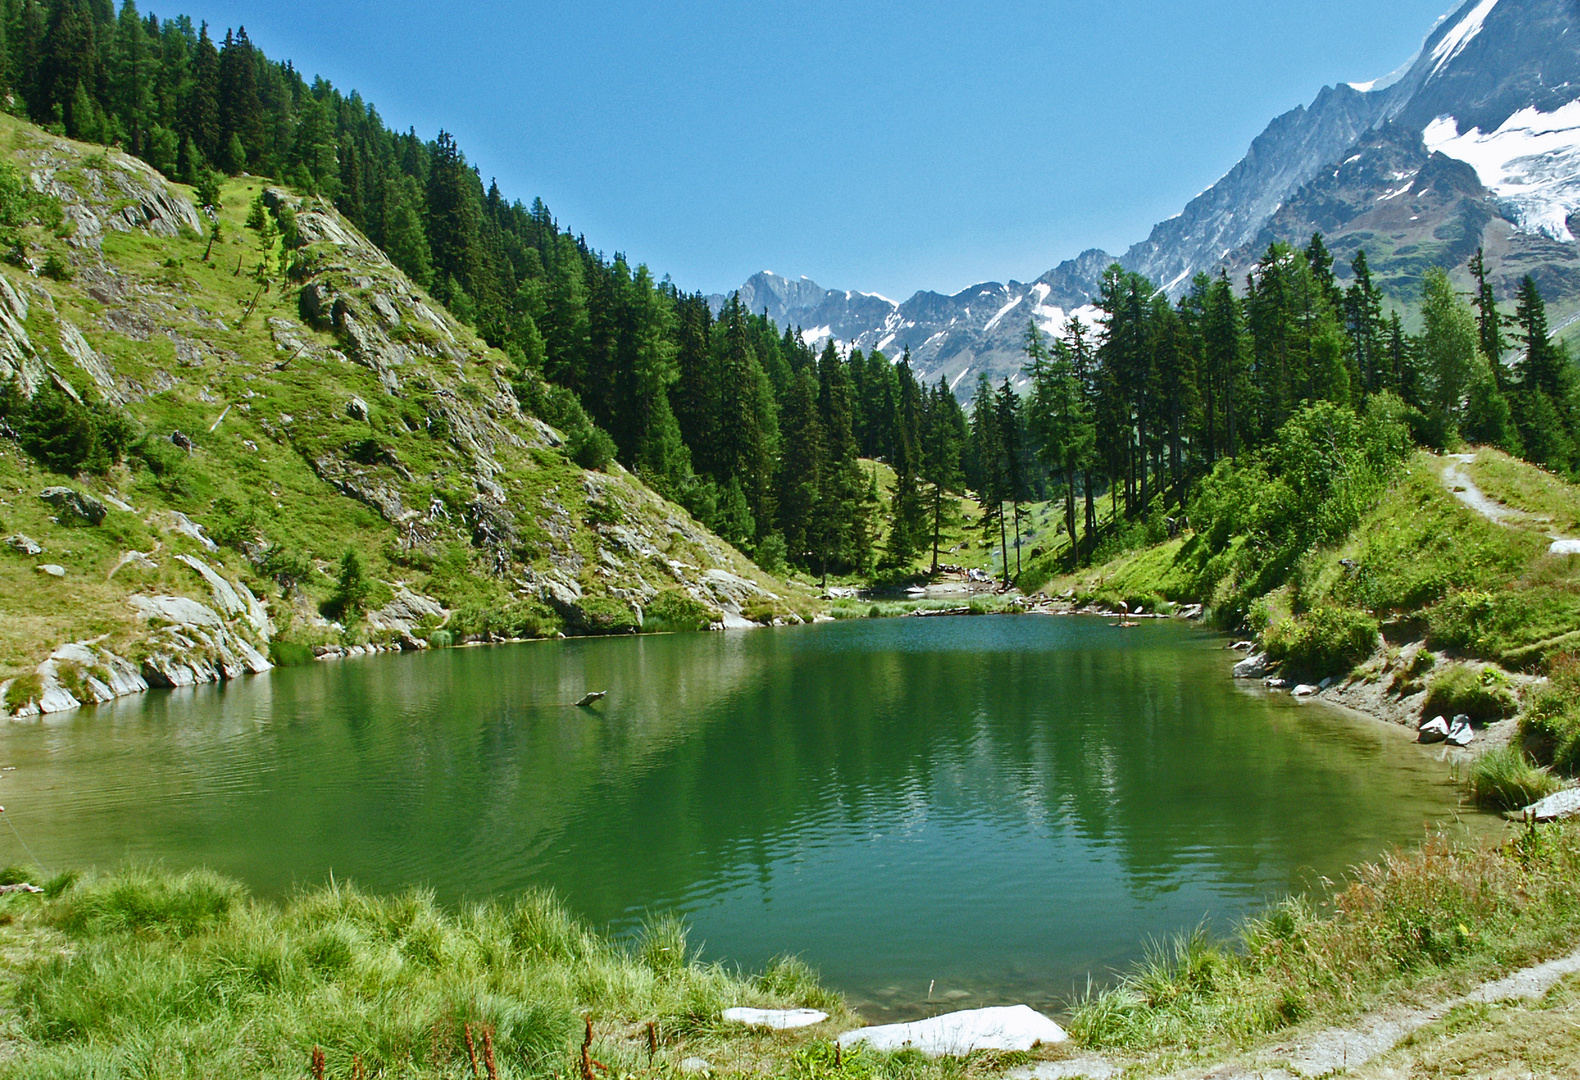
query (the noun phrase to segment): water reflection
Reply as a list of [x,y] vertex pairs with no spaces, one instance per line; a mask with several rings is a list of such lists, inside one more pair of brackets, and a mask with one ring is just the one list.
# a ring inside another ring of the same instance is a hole
[[[448,899],[551,885],[589,918],[623,932],[654,908],[686,911],[711,954],[753,966],[780,952],[800,952],[875,1013],[913,1010],[928,991],[966,1001],[1049,1000],[1134,957],[1143,938],[1211,920],[1221,925],[1277,894],[1375,855],[1451,817],[1456,798],[1445,767],[1388,730],[1285,699],[1243,694],[1227,679],[1221,642],[1169,623],[1125,631],[1092,621],[1004,618],[875,621],[782,631],[556,643],[358,660],[286,671],[228,686],[157,694],[5,732],[7,812],[48,863],[107,865],[129,858],[208,864],[271,892],[336,873],[382,891],[426,883]],[[570,707],[587,688],[612,691],[594,710]]]

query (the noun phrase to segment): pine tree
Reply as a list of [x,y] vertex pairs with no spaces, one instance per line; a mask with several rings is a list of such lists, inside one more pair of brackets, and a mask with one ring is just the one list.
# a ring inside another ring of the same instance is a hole
[[923,420],[921,477],[929,486],[928,510],[931,521],[931,573],[937,574],[939,569],[939,552],[943,530],[955,524],[955,504],[951,494],[963,484],[964,476],[961,467],[961,452],[966,433],[964,413],[941,375],[938,385],[926,397]]
[[[206,160],[216,160],[221,148],[220,87],[220,58],[204,23],[193,55],[191,84],[186,88],[179,132],[192,142]],[[195,169],[197,164],[188,162]]]
[[1033,322],[1028,323],[1025,348],[1028,359],[1026,369],[1032,381],[1032,390],[1027,410],[1028,426],[1036,439],[1040,456],[1049,473],[1063,481],[1065,493],[1065,523],[1074,565],[1079,552],[1076,513],[1076,473],[1090,452],[1094,441],[1091,421],[1070,344],[1063,340],[1055,342],[1051,353],[1045,346],[1042,333]]
[[791,562],[812,569],[815,565],[814,542],[809,531],[815,519],[825,463],[821,421],[818,408],[819,388],[814,369],[808,365],[794,377],[781,422],[782,455],[779,472],[779,524]]
[[1507,391],[1509,384],[1508,373],[1502,361],[1505,348],[1502,335],[1502,315],[1498,312],[1492,287],[1489,281],[1483,248],[1478,248],[1468,265],[1476,284],[1476,292],[1472,302],[1476,308],[1481,351],[1489,360],[1500,391]]

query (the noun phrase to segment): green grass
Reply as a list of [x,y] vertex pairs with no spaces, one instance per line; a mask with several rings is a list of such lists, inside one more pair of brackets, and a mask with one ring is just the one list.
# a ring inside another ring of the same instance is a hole
[[1513,716],[1518,711],[1519,701],[1501,670],[1491,666],[1479,668],[1463,665],[1452,665],[1441,671],[1429,680],[1427,698],[1423,706],[1424,714],[1451,717],[1460,714],[1468,715],[1472,721],[1485,723]]
[[503,1076],[574,1075],[585,1015],[593,1018],[597,1035],[592,1054],[616,1073],[647,1071],[646,1024],[654,1024],[663,1065],[692,1049],[714,1054],[747,1037],[720,1024],[719,1013],[728,1006],[815,1007],[844,1016],[844,1006],[798,960],[780,960],[753,977],[701,962],[688,948],[684,926],[674,919],[655,919],[632,950],[594,934],[544,893],[444,910],[423,892],[376,899],[342,883],[302,892],[279,904],[252,899],[239,885],[203,871],[176,875],[135,868],[87,881],[54,899],[7,897],[0,904],[7,935],[31,942],[32,956],[14,974],[12,1050],[0,1064],[0,1076],[302,1077],[315,1046],[324,1049],[332,1076],[349,1076],[356,1060],[371,1076],[456,1077],[470,1073],[465,1038],[488,1030]]
[[1580,774],[1580,656],[1568,654],[1554,659],[1551,665],[1548,684],[1532,692],[1520,721],[1522,738],[1535,749],[1538,759],[1570,775]]
[[1469,467],[1470,476],[1485,495],[1509,507],[1540,519],[1552,531],[1571,536],[1580,536],[1580,488],[1555,475],[1493,449],[1481,449]]
[[1088,996],[1074,1011],[1069,1028],[1085,1045],[1134,1051],[1185,1050],[1208,1054],[1244,1047],[1300,1023],[1335,1022],[1399,995],[1420,996],[1519,966],[1571,946],[1580,932],[1580,901],[1572,885],[1580,873],[1580,826],[1567,824],[1522,830],[1513,840],[1498,846],[1455,845],[1434,837],[1415,855],[1393,854],[1360,869],[1330,903],[1292,897],[1245,924],[1233,940],[1214,942],[1198,931],[1156,948],[1114,988]]
[[1508,746],[1488,751],[1473,761],[1467,783],[1467,795],[1474,805],[1486,810],[1505,811],[1522,809],[1557,791],[1562,783],[1548,771],[1532,764],[1520,748]]

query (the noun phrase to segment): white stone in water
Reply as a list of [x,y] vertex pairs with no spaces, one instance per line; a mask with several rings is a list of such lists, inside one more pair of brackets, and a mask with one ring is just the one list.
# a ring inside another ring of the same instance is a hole
[[1421,725],[1418,729],[1418,742],[1425,744],[1444,742],[1448,737],[1450,730],[1448,722],[1445,717],[1439,716]]
[[725,1020],[752,1026],[765,1027],[777,1030],[790,1030],[811,1026],[828,1020],[827,1013],[811,1009],[778,1010],[743,1007],[725,1009],[722,1015]]
[[1051,1044],[1066,1041],[1069,1036],[1057,1023],[1025,1005],[960,1011],[909,1023],[869,1027],[847,1032],[839,1037],[838,1043],[846,1048],[861,1042],[881,1052],[912,1048],[932,1056],[963,1055],[980,1050],[1028,1051],[1038,1044]]
[[1320,691],[1320,687],[1308,684],[1301,684],[1296,686],[1292,692],[1294,697],[1307,697],[1317,695]]

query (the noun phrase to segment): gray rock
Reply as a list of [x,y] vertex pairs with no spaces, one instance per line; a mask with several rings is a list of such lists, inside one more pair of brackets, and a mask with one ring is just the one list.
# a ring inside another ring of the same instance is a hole
[[346,413],[350,418],[366,423],[369,419],[369,408],[366,402],[358,396],[353,396],[346,405]]
[[1543,822],[1580,815],[1580,788],[1570,788],[1558,792],[1531,805],[1520,812],[1520,816]]
[[158,570],[158,564],[147,554],[136,551],[130,551],[122,554],[116,565],[110,572],[106,580],[113,579],[117,573],[127,566],[140,570]]
[[224,615],[244,617],[265,640],[272,636],[274,628],[262,603],[243,585],[226,579],[202,560],[185,554],[178,554],[176,558],[200,574],[208,584],[215,601]]
[[1266,675],[1268,668],[1268,659],[1266,654],[1258,653],[1249,656],[1235,665],[1233,671],[1233,677],[1243,679],[1251,679],[1260,678]]
[[92,526],[101,524],[108,513],[103,503],[90,495],[65,487],[50,487],[41,492],[39,497],[58,511],[61,524],[83,523]]
[[56,578],[64,578],[67,572],[64,567],[54,564],[41,564],[36,567],[37,571]]
[[25,555],[35,556],[43,552],[43,547],[35,541],[22,534],[15,534],[6,538],[4,542],[9,546]]
[[223,629],[224,623],[220,616],[208,607],[186,597],[132,595],[127,601],[139,615],[148,620],[158,619],[184,627]]

